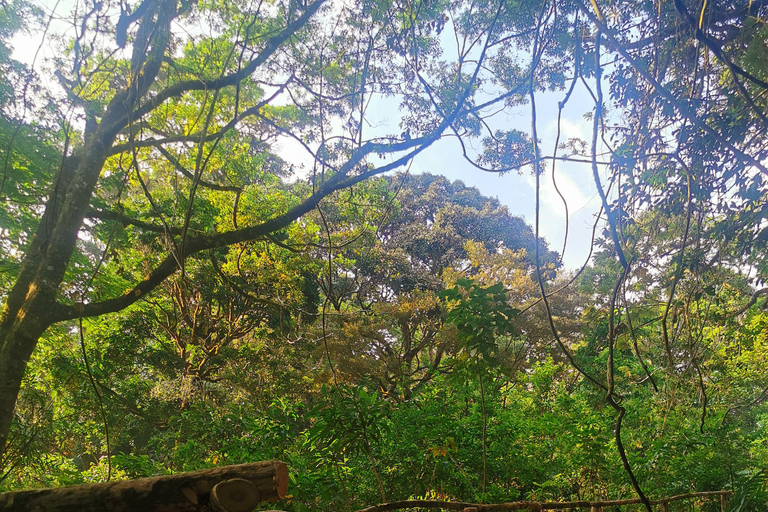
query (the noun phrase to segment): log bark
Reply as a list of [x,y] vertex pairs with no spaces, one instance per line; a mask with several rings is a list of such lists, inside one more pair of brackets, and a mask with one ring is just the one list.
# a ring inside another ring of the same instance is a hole
[[81,485],[61,488],[19,491],[0,494],[0,512],[132,512],[136,511],[157,512],[206,512],[211,510],[210,498],[213,488],[219,483],[237,479],[250,483],[256,489],[260,501],[275,501],[285,498],[288,484],[288,471],[285,463],[278,461],[256,462],[172,475],[106,483]]

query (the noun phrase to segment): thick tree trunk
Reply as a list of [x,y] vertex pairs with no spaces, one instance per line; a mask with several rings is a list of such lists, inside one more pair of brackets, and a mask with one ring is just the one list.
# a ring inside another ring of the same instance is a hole
[[37,343],[45,328],[32,330],[10,329],[8,330],[0,327],[0,462],[2,460],[14,415],[15,406],[28,361]]
[[[18,279],[9,293],[0,320],[0,458],[4,454],[13,416],[15,404],[28,361],[38,342],[40,337],[53,322],[52,318],[59,306],[56,298],[76,245],[79,232],[95,186],[106,158],[104,145],[93,143],[83,158],[73,158],[65,160],[48,204],[25,256]],[[69,169],[71,162],[78,166],[74,169]]]
[[[80,164],[80,158],[65,158],[53,185],[46,208],[25,255],[17,280],[7,296],[0,319],[0,461],[3,454],[13,418],[15,404],[28,361],[40,337],[50,324],[46,319],[55,305],[54,299],[64,271],[58,264],[59,274],[52,273],[56,268],[50,258],[48,249],[61,212],[64,208],[66,196],[74,174]],[[72,227],[76,233],[80,225]]]
[[[212,510],[223,512],[253,509],[258,502],[279,500],[285,498],[288,484],[288,471],[285,463],[278,461],[264,461],[173,475],[107,483],[82,485],[62,488],[22,491],[0,494],[0,512],[23,511],[67,512],[131,512],[136,511],[159,512],[200,512]],[[212,494],[217,497],[213,501]]]

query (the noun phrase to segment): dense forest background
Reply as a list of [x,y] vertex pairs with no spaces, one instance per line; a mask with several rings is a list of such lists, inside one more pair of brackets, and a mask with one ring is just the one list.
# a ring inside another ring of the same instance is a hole
[[[686,492],[731,489],[730,510],[764,510],[768,499],[768,319],[765,282],[768,277],[768,116],[768,4],[758,0],[530,0],[201,1],[75,2],[64,19],[23,0],[0,0],[0,491],[147,476],[273,458],[289,462],[292,485],[283,510],[355,510],[380,501],[420,497],[481,502],[653,498]],[[565,162],[580,163],[592,174],[602,207],[592,230],[590,259],[579,269],[564,269],[560,242],[541,239],[540,180]],[[452,140],[479,172],[532,174],[536,181],[536,210],[532,226],[462,182],[407,171],[415,156],[443,138]],[[537,101],[556,94],[560,111],[581,90],[592,132],[587,140],[564,137],[544,148],[538,134]],[[45,35],[56,22],[72,28],[59,34],[61,53],[40,69],[13,60],[9,41],[22,29]],[[384,100],[399,105],[397,126],[376,126],[368,113]],[[504,127],[503,119],[528,118],[530,129]]]

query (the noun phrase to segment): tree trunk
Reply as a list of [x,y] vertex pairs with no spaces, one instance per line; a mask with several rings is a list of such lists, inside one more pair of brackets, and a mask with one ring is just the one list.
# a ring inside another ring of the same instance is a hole
[[2,461],[14,416],[14,411],[16,402],[28,361],[40,337],[44,331],[45,327],[41,330],[28,330],[24,331],[0,327],[0,461]]
[[[223,512],[245,509],[251,510],[261,501],[275,501],[285,498],[288,484],[288,471],[285,463],[278,461],[266,461],[254,463],[228,466],[174,475],[115,482],[83,485],[61,488],[21,491],[0,494],[0,512],[23,511],[69,512],[131,512],[136,511],[159,512],[201,512],[211,510],[211,500],[212,490],[218,497],[216,507]],[[249,492],[242,492],[244,488]]]
[[[4,454],[13,416],[15,404],[28,361],[41,336],[53,322],[52,318],[59,306],[57,295],[76,245],[80,228],[106,157],[106,150],[100,144],[93,144],[85,157],[66,159],[57,179],[49,202],[33,237],[22,264],[19,276],[8,296],[0,318],[0,457]],[[73,170],[69,165],[78,165]]]

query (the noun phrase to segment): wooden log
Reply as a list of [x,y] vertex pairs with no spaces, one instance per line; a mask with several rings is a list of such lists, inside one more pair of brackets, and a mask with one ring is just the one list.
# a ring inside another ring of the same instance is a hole
[[[254,463],[228,466],[172,475],[131,480],[48,489],[9,492],[0,494],[0,512],[133,512],[137,511],[158,512],[197,512],[210,511],[212,490],[217,486],[219,506],[225,511],[233,504],[256,501],[251,508],[261,501],[275,501],[285,498],[288,484],[288,471],[285,463],[278,461],[265,461]],[[246,488],[253,492],[242,494]]]
[[[481,504],[462,502],[455,502],[439,500],[407,500],[385,503],[360,509],[356,512],[383,512],[411,508],[425,508],[461,511],[469,507],[475,507],[480,512],[501,512],[523,510],[539,511],[546,510],[561,510],[581,508],[601,508],[638,504],[643,504],[639,498],[618,500],[557,502],[549,502],[545,503],[526,501],[490,504]],[[712,491],[688,493],[655,500],[651,500],[651,505],[657,505],[690,499],[698,499],[710,497],[731,496],[734,492],[727,490]]]

